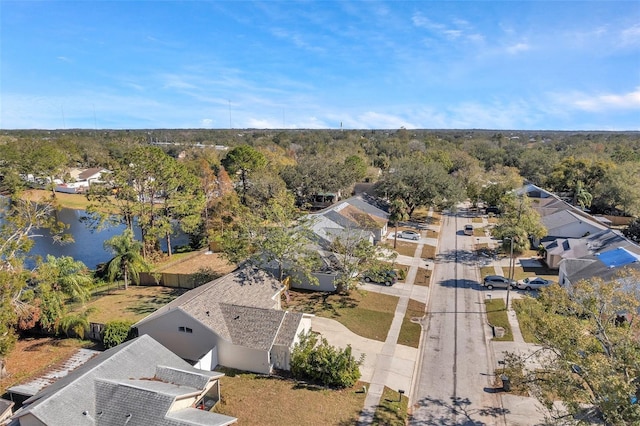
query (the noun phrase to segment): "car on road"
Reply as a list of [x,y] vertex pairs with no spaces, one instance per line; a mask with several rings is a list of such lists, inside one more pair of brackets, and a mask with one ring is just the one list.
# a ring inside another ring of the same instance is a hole
[[372,282],[377,283],[383,284],[386,286],[390,286],[397,282],[398,279],[396,271],[392,269],[384,269],[382,270],[372,270],[368,271],[363,274],[363,280],[368,283]]
[[466,224],[464,228],[464,234],[467,235],[473,236],[474,234],[474,228],[472,224]]
[[537,289],[548,286],[548,285],[552,284],[552,281],[544,279],[540,277],[529,277],[518,281],[517,286],[520,289],[528,290]]
[[516,283],[514,280],[510,280],[505,277],[497,275],[489,275],[484,278],[482,285],[488,289],[499,288],[511,288],[515,287]]
[[417,232],[409,230],[403,230],[397,235],[401,238],[413,240],[419,240],[420,236],[421,235]]

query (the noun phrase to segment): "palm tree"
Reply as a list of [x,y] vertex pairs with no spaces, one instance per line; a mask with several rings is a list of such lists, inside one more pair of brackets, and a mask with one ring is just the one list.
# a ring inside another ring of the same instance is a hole
[[67,337],[77,337],[81,339],[84,339],[88,330],[89,330],[90,324],[87,316],[96,310],[93,308],[89,308],[82,312],[69,314],[62,318],[60,324],[60,329],[64,332]]
[[395,227],[394,240],[394,249],[396,249],[397,243],[398,223],[401,221],[405,221],[409,219],[408,208],[405,202],[401,198],[397,198],[390,204],[389,213],[389,221],[394,223]]
[[78,301],[83,303],[88,300],[90,294],[90,290],[93,285],[93,279],[87,268],[83,262],[74,260],[72,257],[66,256],[58,257],[47,255],[47,261],[38,267],[39,277],[41,281],[50,285],[52,290],[60,291],[74,301]]
[[136,285],[139,281],[139,273],[150,269],[147,263],[141,253],[142,247],[142,243],[134,239],[133,232],[127,228],[122,235],[112,237],[104,243],[104,246],[115,255],[107,264],[107,275],[110,282],[119,277],[124,279],[125,290],[128,288],[129,276]]

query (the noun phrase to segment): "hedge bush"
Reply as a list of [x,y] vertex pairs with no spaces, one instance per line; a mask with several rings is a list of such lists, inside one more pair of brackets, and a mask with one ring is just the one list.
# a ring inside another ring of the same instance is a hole
[[108,349],[123,343],[131,337],[131,328],[132,322],[123,320],[115,320],[106,323],[101,335],[104,346]]
[[364,353],[358,361],[352,354],[352,350],[350,344],[344,349],[336,348],[328,344],[327,340],[316,334],[307,333],[300,336],[300,342],[295,345],[291,361],[291,372],[295,378],[315,381],[327,386],[342,388],[352,387],[361,376],[359,366],[364,362]]

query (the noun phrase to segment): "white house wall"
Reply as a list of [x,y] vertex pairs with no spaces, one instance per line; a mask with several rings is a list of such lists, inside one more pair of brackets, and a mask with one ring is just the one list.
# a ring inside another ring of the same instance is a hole
[[557,237],[570,238],[581,238],[601,231],[605,228],[596,226],[584,221],[577,221],[572,223],[571,223],[555,229],[550,229],[548,232],[549,235]]
[[[138,325],[138,335],[147,334],[166,347],[181,358],[189,360],[198,360],[210,351],[214,347],[218,345],[218,340],[222,340],[212,331],[179,309],[174,309],[149,321]],[[179,327],[191,328],[192,332],[190,333],[179,331]]]
[[246,371],[250,371],[263,374],[270,374],[272,369],[269,351],[266,351],[234,345],[227,341],[220,339],[220,343],[218,347],[218,358],[219,364],[228,367]]

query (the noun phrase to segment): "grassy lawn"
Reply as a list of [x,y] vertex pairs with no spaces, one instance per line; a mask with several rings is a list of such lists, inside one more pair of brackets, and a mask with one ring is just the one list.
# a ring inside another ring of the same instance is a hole
[[405,314],[397,343],[400,344],[417,348],[419,344],[422,329],[420,324],[411,322],[411,318],[424,316],[426,307],[424,303],[410,299]]
[[538,343],[538,341],[533,334],[534,328],[533,322],[529,314],[529,307],[533,304],[537,303],[535,299],[531,298],[525,298],[521,299],[516,299],[512,300],[512,305],[517,315],[521,333],[526,343]]
[[474,229],[473,236],[476,237],[484,237],[485,235],[485,228],[477,227],[475,228]]
[[408,415],[407,411],[408,405],[408,398],[404,395],[400,395],[397,390],[393,390],[385,386],[380,402],[374,414],[373,425],[398,426],[403,426],[407,424],[408,420]]
[[414,283],[414,285],[425,286],[429,286],[431,277],[431,271],[427,269],[423,268],[418,268],[417,274]]
[[[94,295],[91,301],[84,306],[87,308],[92,308],[93,312],[88,315],[89,322],[104,323],[116,319],[123,320],[127,320],[135,322],[143,318],[176,298],[188,290],[156,286],[129,286],[128,290],[120,289],[105,290]],[[74,310],[80,310],[82,307],[76,306]]]
[[296,425],[345,425],[356,424],[366,396],[361,390],[364,383],[360,382],[353,389],[334,390],[313,386],[308,386],[289,379],[270,377],[224,369],[226,376],[221,379],[221,400],[213,411],[236,417],[239,425],[261,425],[265,426]]
[[[81,210],[85,210],[89,204],[89,202],[84,194],[69,194],[56,192],[55,197],[60,207]],[[32,189],[26,191],[22,194],[22,198],[34,201],[38,201],[42,199],[51,197],[52,192],[48,190]]]
[[422,249],[421,256],[421,258],[426,259],[435,259],[436,253],[436,247],[434,246],[428,245],[424,245]]
[[504,336],[501,338],[494,337],[493,340],[500,341],[513,341],[513,336],[510,325],[508,321],[505,303],[503,299],[499,298],[485,301],[488,322],[495,327],[500,327],[504,328],[505,332]]
[[480,274],[482,279],[484,279],[485,276],[490,275],[495,275],[495,268],[492,266],[484,266],[480,268]]
[[[413,243],[402,241],[398,239],[395,250],[398,254],[413,257],[418,243]],[[393,240],[389,240],[385,245],[393,250]]]
[[473,217],[472,219],[472,223],[483,223],[483,218],[481,217]]
[[309,313],[336,320],[358,335],[375,340],[384,341],[388,333],[398,301],[398,297],[360,290],[354,290],[348,295],[299,290],[290,290],[290,302],[283,300],[282,307],[292,311]]

